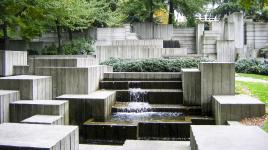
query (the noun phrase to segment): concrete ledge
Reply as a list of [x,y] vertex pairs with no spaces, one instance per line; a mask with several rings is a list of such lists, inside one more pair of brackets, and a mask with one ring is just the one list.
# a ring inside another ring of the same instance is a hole
[[268,135],[265,131],[258,127],[254,126],[207,126],[209,125],[203,126],[197,126],[193,125],[195,126],[191,126],[191,150],[267,150],[268,145],[267,141],[268,137]]
[[70,124],[77,125],[82,125],[83,123],[84,122],[92,117],[96,120],[104,121],[105,120],[110,116],[112,108],[115,102],[116,92],[114,91],[97,91],[86,95],[80,95],[76,94],[70,95],[63,95],[56,98],[58,100],[68,100],[70,104]]
[[264,115],[265,115],[265,104],[257,99],[246,95],[236,95],[234,96],[213,96],[213,113],[217,124],[221,125],[222,124],[226,124],[228,120],[229,121],[239,121],[245,118],[256,117],[260,117]]
[[64,125],[64,120],[62,116],[46,115],[35,115],[22,121],[21,122],[21,123],[34,124],[39,124],[54,125]]
[[51,97],[55,98],[58,96],[65,94],[88,94],[97,90],[98,90],[99,86],[99,81],[103,79],[103,73],[113,71],[112,67],[100,65],[96,65],[98,66],[82,67],[77,68],[71,67],[47,67],[35,68],[35,74],[38,75],[52,76],[53,88],[52,86],[53,96]]
[[18,75],[20,76],[16,76],[4,77],[0,78],[0,88],[6,90],[19,90],[21,99],[26,100],[41,100],[52,99],[52,90],[51,92],[52,86],[52,78],[48,76],[42,76],[24,75]]
[[177,141],[158,141],[140,140],[126,140],[125,144],[123,146],[124,150],[158,150],[190,150],[190,144],[189,142]]
[[78,143],[79,137],[78,128],[74,126],[51,126],[45,125],[27,124],[5,123],[0,125],[0,149],[3,150],[79,150],[79,141]]
[[0,50],[0,76],[9,76],[14,75],[13,68],[13,66],[18,65],[27,65],[27,51],[16,51]]
[[183,97],[183,104],[186,105],[201,105],[201,73],[199,69],[182,69],[182,79]]
[[111,81],[121,81],[132,80],[136,81],[145,80],[149,81],[149,80],[153,81],[156,80],[160,80],[164,81],[167,80],[171,81],[176,80],[181,80],[181,73],[179,72],[159,72],[107,72],[105,73],[104,74],[104,80]]
[[20,95],[18,91],[12,91],[4,90],[0,90],[0,124],[5,122],[9,122],[9,103],[16,101],[20,99]]
[[20,122],[25,119],[26,119],[35,115],[54,115],[63,116],[64,120],[64,124],[67,125],[69,124],[69,106],[68,101],[64,101],[46,100],[40,100],[36,101],[28,100],[20,100],[22,101],[18,101],[10,103],[10,121],[15,123]]

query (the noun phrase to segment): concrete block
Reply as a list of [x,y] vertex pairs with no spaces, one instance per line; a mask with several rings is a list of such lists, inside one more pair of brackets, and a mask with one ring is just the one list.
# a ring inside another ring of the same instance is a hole
[[111,110],[113,105],[114,105],[116,98],[115,100],[116,95],[115,91],[106,91],[102,90],[104,91],[98,91],[91,93],[87,95],[63,95],[56,98],[58,100],[68,100],[70,105],[70,114],[69,116],[70,124],[75,125],[80,125],[80,126],[87,120],[91,118],[93,118],[96,120],[103,121],[107,119],[111,114]]
[[20,95],[18,91],[12,91],[4,90],[0,90],[0,124],[5,122],[9,122],[10,119],[9,114],[9,103],[16,101],[18,101],[20,99]]
[[16,51],[0,50],[0,76],[9,76],[14,75],[13,68],[13,66],[20,65],[27,65],[27,51]]
[[211,115],[212,113],[212,96],[215,95],[234,95],[235,93],[235,67],[234,63],[222,62],[203,62],[199,64],[199,68],[201,72],[201,102],[202,110],[204,114]]
[[14,75],[31,75],[32,73],[30,70],[30,66],[26,65],[28,66],[18,66],[20,65],[16,66],[13,67]]
[[201,105],[201,98],[200,100],[201,94],[201,73],[199,69],[182,69],[182,79],[183,85],[182,83],[183,91],[183,104],[186,105]]
[[10,105],[10,121],[16,123],[20,122],[25,119],[26,119],[35,115],[52,115],[63,116],[64,120],[64,124],[67,125],[69,124],[69,105],[68,101],[64,101],[46,100],[40,100],[36,101],[28,100],[20,100],[22,101],[11,102]]
[[22,119],[21,123],[34,124],[39,124],[54,125],[64,125],[64,118],[62,116],[48,115],[35,115],[31,117],[23,120]]
[[235,62],[236,54],[235,48],[235,44],[233,40],[232,41],[222,40],[218,40],[217,43],[217,61],[220,62]]
[[255,98],[249,96],[243,95],[237,95],[233,96],[213,96],[213,105],[214,115],[216,122],[216,124],[222,125],[227,123],[227,121],[240,121],[245,118],[256,117],[260,117],[264,115],[265,115],[265,104],[259,100]]
[[267,139],[268,139],[268,135],[265,131],[258,127],[254,126],[214,126],[216,125],[211,126],[205,125],[207,126],[200,126],[194,125],[192,126],[191,127],[191,150],[266,150],[268,146]]
[[62,125],[54,126],[34,124],[25,124],[9,123],[5,123],[0,125],[0,149],[3,150],[79,150],[79,143],[78,141],[79,137],[78,128],[75,126],[60,126]]
[[0,78],[0,89],[9,90],[16,90],[20,91],[20,98],[23,100],[41,100],[52,99],[52,78],[48,76],[43,76],[25,75],[18,75],[20,76],[16,76],[4,77]]
[[65,94],[88,94],[95,91],[99,88],[99,81],[103,79],[103,76],[104,72],[109,72],[113,71],[112,67],[97,65],[99,66],[81,67],[77,68],[71,67],[46,67],[36,68],[35,70],[35,74],[38,75],[52,76],[52,80],[53,84],[52,90],[53,94],[52,97],[55,98],[58,96]]

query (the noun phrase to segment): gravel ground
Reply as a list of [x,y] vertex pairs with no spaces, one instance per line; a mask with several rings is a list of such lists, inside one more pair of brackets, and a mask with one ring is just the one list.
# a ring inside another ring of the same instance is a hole
[[263,127],[263,126],[268,120],[268,115],[264,115],[266,116],[255,118],[247,118],[242,120],[241,123],[245,125],[256,126],[258,126]]

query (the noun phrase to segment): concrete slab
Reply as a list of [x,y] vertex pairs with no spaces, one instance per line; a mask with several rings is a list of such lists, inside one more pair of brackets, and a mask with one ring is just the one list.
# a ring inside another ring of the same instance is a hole
[[19,150],[77,150],[79,149],[78,136],[78,127],[74,126],[50,126],[46,125],[28,124],[6,123],[0,125],[0,149]]
[[63,116],[64,120],[64,124],[67,125],[69,124],[69,105],[68,101],[45,100],[31,101],[33,100],[31,100],[20,100],[22,101],[18,101],[10,103],[10,121],[16,123],[20,122],[25,119],[26,119],[35,115],[54,115]]
[[52,99],[52,78],[49,76],[43,76],[25,75],[17,75],[19,76],[14,76],[4,77],[0,78],[0,89],[9,90],[16,90],[20,91],[20,98],[24,100],[41,100]]
[[268,145],[267,141],[268,137],[268,134],[260,128],[255,126],[197,126],[193,125],[192,127],[191,125],[191,150],[267,150]]
[[64,125],[64,121],[62,116],[50,115],[35,115],[22,121],[21,122],[21,123],[34,124],[40,124],[55,125]]
[[79,146],[79,150],[123,150],[123,146],[106,145],[100,145],[86,144],[80,144]]
[[9,114],[9,103],[11,102],[18,101],[20,99],[20,95],[18,91],[2,90],[0,90],[0,124],[4,122],[9,122],[10,115]]
[[236,95],[232,96],[213,96],[213,112],[216,122],[219,125],[226,124],[227,121],[240,121],[245,118],[258,117],[265,115],[265,104],[256,98],[245,95]]
[[127,140],[123,146],[124,150],[158,150],[190,150],[190,142],[174,141],[157,141],[139,140]]

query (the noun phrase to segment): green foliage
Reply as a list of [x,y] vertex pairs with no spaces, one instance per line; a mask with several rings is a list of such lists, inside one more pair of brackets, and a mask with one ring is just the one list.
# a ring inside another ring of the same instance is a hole
[[[86,39],[82,38],[83,39],[78,39],[68,42],[63,45],[63,49],[64,55],[89,55],[94,51],[92,47],[93,41],[91,40]],[[58,52],[58,48],[55,44],[51,44],[53,45],[47,46],[41,50],[41,53],[44,55],[54,55],[61,54]]]
[[267,7],[263,9],[260,13],[256,14],[255,20],[260,21],[268,22],[268,7]]
[[250,73],[257,74],[268,75],[268,65],[261,62],[255,59],[242,59],[236,62],[236,68],[235,66],[236,72],[241,73]]
[[239,4],[241,3],[235,2],[230,2],[228,3],[224,3],[215,9],[213,11],[213,15],[217,16],[221,18],[225,16],[226,15],[233,14],[231,13],[243,11],[243,7]]
[[169,59],[147,59],[133,60],[114,58],[110,58],[110,59],[106,61],[101,63],[103,65],[107,65],[112,66],[115,72],[178,72],[183,68],[197,68],[200,61],[212,61],[210,60],[205,59],[189,58]]

